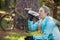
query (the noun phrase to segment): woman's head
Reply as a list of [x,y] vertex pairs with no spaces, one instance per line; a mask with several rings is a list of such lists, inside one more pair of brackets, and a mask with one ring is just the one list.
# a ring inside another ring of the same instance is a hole
[[39,10],[39,17],[41,18],[45,18],[46,16],[50,15],[50,11],[49,7],[45,6],[42,6]]

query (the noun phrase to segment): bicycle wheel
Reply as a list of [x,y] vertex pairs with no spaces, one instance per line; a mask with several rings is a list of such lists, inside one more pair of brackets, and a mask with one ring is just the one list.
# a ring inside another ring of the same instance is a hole
[[11,30],[11,28],[13,25],[13,20],[12,16],[11,16],[8,14],[5,15],[1,18],[1,22],[0,23],[1,27],[5,30]]

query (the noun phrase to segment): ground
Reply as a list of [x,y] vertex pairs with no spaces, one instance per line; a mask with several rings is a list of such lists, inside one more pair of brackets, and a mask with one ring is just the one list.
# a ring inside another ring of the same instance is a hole
[[[31,31],[26,32],[22,30],[14,29],[15,30],[8,31],[4,31],[0,30],[0,40],[24,40],[26,36],[31,36],[38,33],[36,32],[38,31],[30,32]],[[39,33],[39,35],[40,35],[40,34]]]
[[15,30],[9,31],[4,31],[0,30],[0,40],[18,40],[21,39],[19,40],[23,39],[24,39],[24,38],[27,33],[25,31],[21,30],[13,29]]

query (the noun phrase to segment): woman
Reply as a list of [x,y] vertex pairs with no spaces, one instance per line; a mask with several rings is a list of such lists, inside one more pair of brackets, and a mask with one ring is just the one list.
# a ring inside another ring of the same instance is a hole
[[[60,40],[60,33],[57,26],[54,21],[50,18],[49,13],[50,15],[50,9],[46,6],[42,6],[39,10],[39,18],[41,19],[33,24],[33,21],[28,20],[28,27],[30,31],[34,31],[38,29],[38,25],[42,24],[41,25],[41,28],[42,34],[38,36],[37,35],[33,35],[33,39],[36,40]],[[42,22],[40,24],[40,21],[42,18]]]

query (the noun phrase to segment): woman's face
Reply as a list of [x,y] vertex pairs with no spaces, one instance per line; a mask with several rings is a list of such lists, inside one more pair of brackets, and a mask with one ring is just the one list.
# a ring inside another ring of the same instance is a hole
[[39,10],[39,18],[45,18],[46,14],[47,15],[44,9],[44,8],[41,7]]

